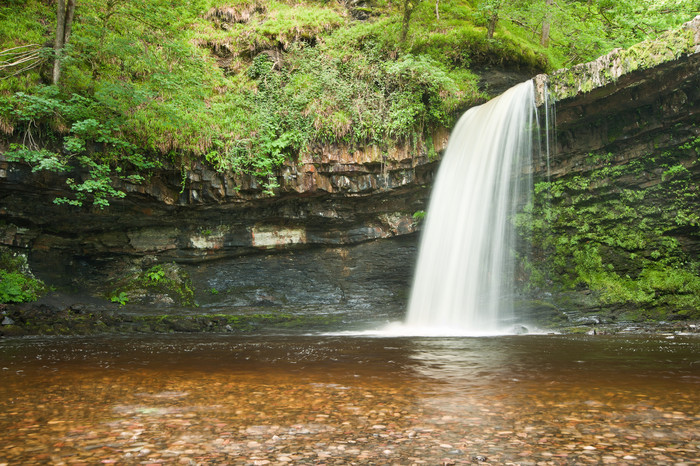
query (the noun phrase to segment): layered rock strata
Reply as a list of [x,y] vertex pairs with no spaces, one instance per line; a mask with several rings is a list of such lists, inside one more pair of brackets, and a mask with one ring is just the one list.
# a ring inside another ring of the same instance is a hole
[[[313,245],[333,247],[410,234],[419,229],[413,214],[425,208],[439,156],[448,139],[448,130],[436,130],[426,144],[391,148],[320,146],[311,149],[294,162],[288,162],[278,174],[279,189],[275,196],[267,196],[254,178],[220,173],[207,166],[196,164],[186,170],[166,169],[154,174],[146,185],[122,185],[128,195],[103,210],[53,205],[53,198],[67,195],[64,177],[32,171],[29,166],[5,161],[0,150],[0,245],[28,252],[34,265],[57,274],[69,274],[81,263],[91,264],[86,273],[103,266],[147,258],[149,262],[199,263],[206,260],[235,257],[261,251],[292,249]],[[643,44],[627,51],[615,51],[597,61],[536,79],[542,89],[546,81],[556,97],[556,129],[550,159],[540,158],[536,169],[537,177],[550,179],[588,173],[611,160],[589,155],[611,153],[613,163],[622,164],[685,144],[700,136],[700,17],[669,36],[666,50],[663,41]],[[659,183],[663,175],[663,169],[649,172],[644,185]],[[694,235],[685,233],[688,251],[700,250]],[[699,167],[690,158],[686,163],[697,181]]]
[[317,147],[297,162],[286,163],[279,176],[280,187],[276,196],[267,196],[253,177],[223,174],[198,163],[183,174],[180,170],[165,170],[155,174],[146,185],[122,185],[128,196],[122,200],[114,200],[105,210],[56,206],[51,200],[67,194],[64,178],[56,175],[32,171],[28,166],[0,160],[0,209],[4,222],[0,230],[0,244],[37,251],[57,251],[86,256],[122,254],[133,255],[158,254],[167,259],[184,260],[218,258],[243,254],[260,249],[283,248],[309,244],[347,244],[411,233],[417,230],[413,214],[424,207],[437,160],[426,155],[440,150],[447,143],[447,131],[437,131],[432,149],[399,147],[383,152],[378,148]]

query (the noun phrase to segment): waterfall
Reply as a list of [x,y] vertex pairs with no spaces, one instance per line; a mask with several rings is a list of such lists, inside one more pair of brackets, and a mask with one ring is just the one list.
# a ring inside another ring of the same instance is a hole
[[452,132],[434,184],[421,238],[418,261],[405,326],[423,334],[491,334],[504,333],[513,313],[514,253],[514,228],[511,220],[518,206],[531,191],[532,130],[537,121],[533,82],[529,81],[515,86],[493,100],[467,111],[460,119]]

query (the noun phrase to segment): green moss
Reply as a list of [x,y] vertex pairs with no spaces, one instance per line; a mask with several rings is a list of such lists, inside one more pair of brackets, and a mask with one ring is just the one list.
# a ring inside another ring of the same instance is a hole
[[169,299],[172,303],[182,306],[195,306],[194,293],[191,282],[185,270],[173,263],[168,264],[158,264],[144,270],[136,270],[114,280],[110,287],[107,296],[111,301],[123,305],[130,303],[149,303],[155,300],[164,301]]
[[[696,212],[700,194],[697,178],[687,167],[694,164],[697,159],[699,142],[695,139],[680,145],[673,150],[614,166],[612,154],[589,155],[590,170],[584,175],[573,175],[552,181],[542,181],[535,184],[535,199],[515,221],[523,238],[533,244],[532,258],[521,258],[521,271],[528,277],[523,286],[524,291],[535,296],[552,288],[559,297],[576,290],[586,291],[593,301],[587,305],[591,309],[607,309],[613,316],[617,313],[631,320],[700,318],[700,262],[681,245],[678,236],[700,239],[700,223]],[[637,187],[655,177],[659,182],[643,189]],[[565,309],[568,305],[563,301],[558,302]]]
[[239,333],[246,333],[285,329],[298,329],[303,330],[336,328],[341,319],[334,316],[322,316],[294,315],[283,313],[262,313],[233,315],[225,314],[206,314],[184,315],[167,314],[157,315],[136,315],[97,311],[86,314],[64,310],[27,309],[23,310],[13,309],[9,314],[16,324],[0,326],[0,335],[10,336],[19,335],[84,335],[106,333],[174,333],[178,332]]

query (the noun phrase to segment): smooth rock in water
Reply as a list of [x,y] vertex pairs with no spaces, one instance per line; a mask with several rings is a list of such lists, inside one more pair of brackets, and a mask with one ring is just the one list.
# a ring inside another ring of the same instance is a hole
[[2,325],[13,325],[15,324],[14,320],[9,317],[10,316],[5,316],[5,317],[2,322]]

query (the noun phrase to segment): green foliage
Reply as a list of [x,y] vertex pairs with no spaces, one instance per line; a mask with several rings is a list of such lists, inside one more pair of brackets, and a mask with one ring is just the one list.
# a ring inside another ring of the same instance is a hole
[[345,13],[338,5],[328,2],[322,4],[298,2],[290,3],[271,1],[244,1],[240,2],[213,2],[212,8],[206,16],[211,21],[198,21],[194,26],[194,38],[200,44],[216,50],[226,49],[235,56],[253,57],[265,50],[280,48],[285,49],[297,42],[313,43],[322,36],[346,24]]
[[[32,95],[20,92],[7,100],[3,116],[12,121],[16,129],[22,133],[22,144],[11,144],[10,149],[6,154],[10,161],[22,161],[31,165],[33,171],[45,170],[55,172],[74,172],[80,179],[73,177],[67,178],[67,185],[76,193],[74,198],[57,198],[55,203],[79,206],[90,199],[93,205],[102,208],[108,205],[108,199],[124,197],[125,193],[113,186],[114,179],[137,184],[142,181],[144,172],[159,166],[159,162],[149,160],[141,154],[137,146],[123,138],[113,120],[114,115],[96,100],[77,95],[65,96],[54,86],[38,87],[36,94]],[[47,148],[62,144],[56,151]]]
[[419,221],[424,219],[426,214],[426,212],[422,210],[421,210],[414,212],[414,214],[412,216],[415,221]]
[[[592,291],[599,304],[607,307],[634,305],[645,309],[644,318],[696,315],[700,305],[700,263],[683,249],[676,236],[700,237],[700,220],[697,213],[700,189],[691,171],[697,162],[698,139],[679,145],[676,149],[623,164],[615,164],[612,154],[589,156],[591,169],[585,176],[575,175],[549,182],[542,181],[535,184],[535,199],[516,220],[517,227],[525,241],[533,240],[533,260],[523,260],[522,268],[529,278],[526,289],[535,294],[540,290],[553,287],[561,291],[586,288]],[[644,189],[636,187],[651,178],[654,171],[659,182]]]
[[[588,1],[566,0],[547,5],[545,0],[526,1],[520,0],[503,1],[497,0],[480,0],[474,17],[476,23],[484,27],[494,13],[499,17],[495,38],[503,41],[503,36],[509,36],[514,40],[522,40],[547,59],[552,67],[568,66],[592,60],[616,48],[626,48],[644,40],[655,37],[690,20],[699,13],[696,2],[689,0],[594,0]],[[549,25],[549,48],[537,45],[541,39],[542,27],[546,21]]]
[[[123,197],[122,184],[141,182],[159,162],[172,162],[184,172],[193,160],[205,159],[218,170],[253,176],[268,196],[277,192],[280,165],[319,143],[388,146],[403,143],[425,147],[430,128],[452,125],[462,110],[485,99],[473,67],[505,66],[534,72],[595,57],[617,46],[627,45],[691,18],[694,5],[688,0],[563,1],[550,8],[543,1],[439,1],[437,13],[433,2],[370,2],[367,21],[353,21],[343,2],[243,0],[126,0],[116,1],[80,0],[71,38],[62,55],[62,79],[58,87],[47,86],[53,49],[46,47],[46,66],[0,81],[0,129],[16,144],[10,156],[31,164],[34,169],[67,173],[74,196],[57,200],[58,204],[106,206],[110,199]],[[5,47],[51,43],[55,19],[54,5],[37,0],[11,0],[0,5],[0,42]],[[550,48],[538,45],[544,19],[552,24]],[[496,11],[499,19],[492,40],[486,37],[487,22]]]
[[26,257],[20,254],[13,254],[7,251],[0,252],[0,303],[15,303],[36,301],[43,294],[47,291],[46,287],[42,281],[37,279],[32,275],[27,263]]
[[120,304],[122,306],[126,305],[128,303],[129,299],[129,294],[125,291],[121,291],[117,293],[116,293],[111,296],[110,297],[110,301],[116,303]]
[[159,283],[165,276],[165,272],[161,265],[155,265],[145,272],[145,277],[152,282]]
[[[18,52],[37,52],[41,62],[47,62],[52,55],[52,50],[42,49],[44,42],[54,32],[55,14],[55,7],[41,0],[6,0],[0,3],[0,52],[17,47],[23,47],[13,51]],[[18,74],[26,65],[11,66],[6,68],[1,66],[23,58],[27,55],[16,55],[2,54],[0,58],[0,96],[9,93],[20,91],[30,91],[41,77],[41,73],[46,70],[41,67],[36,67]],[[8,130],[0,123],[0,130]]]
[[109,290],[106,294],[111,301],[125,306],[128,302],[146,303],[154,296],[160,295],[168,298],[174,303],[185,306],[194,306],[194,291],[189,277],[185,271],[174,263],[168,264],[158,264],[144,270],[134,270],[119,277],[110,284]]
[[44,289],[43,285],[35,279],[31,278],[19,273],[8,272],[4,270],[0,270],[0,303],[14,303],[35,301]]

